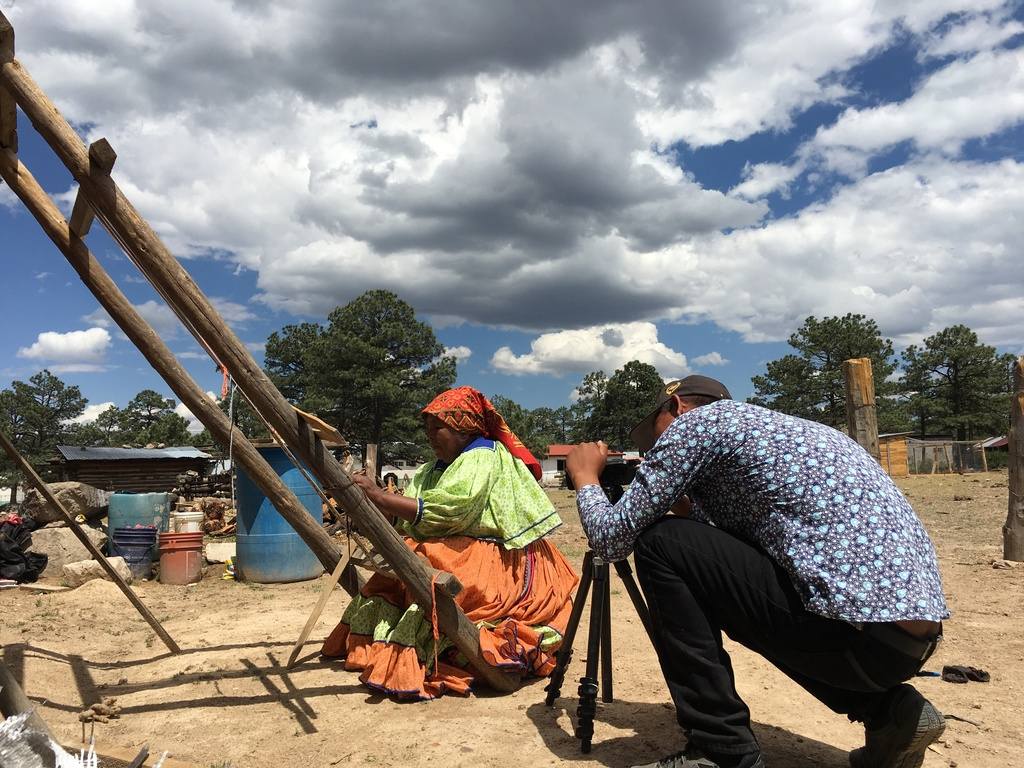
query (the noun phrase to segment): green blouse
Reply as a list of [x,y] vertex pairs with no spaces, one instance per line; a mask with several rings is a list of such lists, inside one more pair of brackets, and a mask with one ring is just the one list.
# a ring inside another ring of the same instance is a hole
[[561,520],[547,496],[524,464],[513,457],[501,443],[481,438],[471,443],[449,466],[439,461],[419,467],[404,494],[419,501],[419,513],[415,521],[406,521],[401,525],[406,534],[420,541],[458,535],[499,542],[508,549],[520,549],[541,538],[561,524]]

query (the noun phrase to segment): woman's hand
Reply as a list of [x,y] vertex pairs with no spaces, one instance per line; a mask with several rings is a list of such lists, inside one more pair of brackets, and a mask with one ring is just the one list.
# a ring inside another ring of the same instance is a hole
[[582,443],[575,446],[569,453],[566,460],[566,470],[572,479],[574,486],[578,489],[585,485],[599,484],[599,477],[605,466],[608,454],[608,446],[602,441]]
[[353,482],[360,487],[368,497],[373,498],[378,490],[375,480],[363,473],[352,474]]

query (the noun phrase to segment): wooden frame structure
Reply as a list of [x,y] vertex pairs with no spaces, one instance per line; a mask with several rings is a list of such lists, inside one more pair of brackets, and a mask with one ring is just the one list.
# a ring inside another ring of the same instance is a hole
[[[435,589],[432,572],[411,551],[400,536],[325,447],[315,429],[292,408],[210,302],[109,175],[117,156],[104,138],[87,147],[14,55],[14,28],[0,12],[0,175],[24,204],[104,308],[186,406],[222,445],[232,442],[235,459],[331,573],[343,555],[338,546],[313,519],[248,440],[207,397],[149,325],[141,317],[86,246],[83,240],[94,218],[99,221],[199,343],[230,374],[251,405],[276,434],[280,442],[309,468],[321,487],[347,511],[360,531],[408,588],[414,600],[422,606],[435,605],[439,628],[460,650],[483,681],[499,691],[516,689],[520,679],[487,664],[480,650],[478,631],[444,589]],[[17,156],[17,111],[19,107],[80,186],[69,223]],[[349,578],[347,588],[352,591],[355,581]]]

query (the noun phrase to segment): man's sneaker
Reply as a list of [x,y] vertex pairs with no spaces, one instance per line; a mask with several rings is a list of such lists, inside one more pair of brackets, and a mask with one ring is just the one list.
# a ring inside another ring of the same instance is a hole
[[[720,768],[720,764],[692,747],[686,750],[666,757],[652,763],[632,766],[632,768]],[[750,754],[749,759],[742,762],[743,768],[766,768],[759,754]]]
[[866,730],[866,745],[850,753],[850,764],[852,768],[918,768],[922,765],[927,747],[941,736],[945,728],[945,721],[942,714],[912,686],[904,684],[899,687],[890,704],[888,721],[876,728]]

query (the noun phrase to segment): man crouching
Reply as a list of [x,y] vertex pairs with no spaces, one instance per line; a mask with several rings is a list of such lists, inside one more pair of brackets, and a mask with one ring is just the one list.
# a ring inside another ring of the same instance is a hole
[[[688,742],[686,750],[650,765],[665,768],[761,768],[764,764],[750,725],[750,711],[737,693],[721,633],[765,657],[829,708],[865,725],[866,744],[849,755],[852,768],[918,768],[928,746],[944,732],[944,717],[906,681],[915,675],[935,650],[948,614],[933,545],[910,505],[878,463],[854,441],[830,427],[732,400],[723,384],[707,377],[691,376],[666,386],[652,412],[630,435],[646,455],[629,490],[612,506],[597,483],[608,453],[604,443],[583,443],[568,455],[566,468],[575,485],[581,521],[596,554],[613,562],[634,552],[637,572],[652,614],[661,666]],[[688,518],[665,515],[686,495],[692,503]]]

